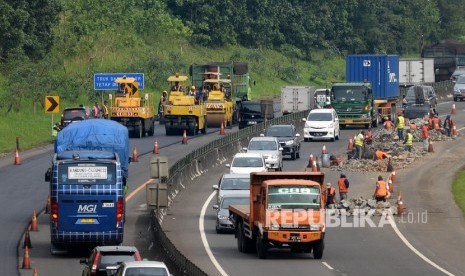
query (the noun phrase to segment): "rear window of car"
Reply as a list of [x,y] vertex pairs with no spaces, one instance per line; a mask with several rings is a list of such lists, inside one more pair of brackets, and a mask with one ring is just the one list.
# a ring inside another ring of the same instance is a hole
[[224,178],[220,185],[221,190],[249,190],[250,186],[250,179],[246,178]]
[[101,252],[101,256],[100,261],[101,264],[116,264],[122,262],[138,261],[136,258],[136,254],[133,252]]
[[262,167],[264,166],[262,158],[254,157],[237,157],[239,158],[234,158],[232,165],[234,167]]
[[63,119],[72,120],[76,118],[80,118],[84,119],[88,117],[87,113],[86,115],[86,110],[82,109],[72,109],[70,110],[65,110],[63,111],[63,115],[62,117]]
[[283,126],[281,127],[274,127],[268,128],[266,132],[266,136],[279,137],[288,137],[293,136],[293,130],[291,127]]

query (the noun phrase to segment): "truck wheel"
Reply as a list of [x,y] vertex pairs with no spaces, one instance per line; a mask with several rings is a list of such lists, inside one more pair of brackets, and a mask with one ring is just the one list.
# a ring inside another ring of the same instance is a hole
[[319,240],[321,241],[316,242],[313,247],[313,255],[315,259],[321,259],[323,255],[324,247],[324,240]]
[[187,135],[192,136],[194,136],[196,132],[195,126],[194,123],[189,123],[187,133]]
[[455,97],[453,98],[454,102],[457,102],[458,101],[457,97]]
[[296,152],[295,151],[291,153],[291,159],[294,160],[296,159]]
[[139,121],[139,125],[137,127],[135,132],[136,136],[136,137],[141,138],[144,136],[145,132],[143,124],[143,121]]
[[150,120],[150,127],[148,131],[148,135],[151,136],[155,135],[154,134],[154,122],[155,124],[154,120]]
[[266,259],[268,254],[268,246],[266,242],[260,237],[257,237],[256,240],[256,248],[257,254],[260,259]]
[[205,115],[204,120],[204,127],[205,128],[201,129],[201,133],[204,134],[208,133],[207,132],[207,118]]
[[296,158],[299,159],[300,159],[300,148],[296,153]]
[[243,223],[239,222],[236,227],[236,233],[237,243],[237,247],[239,252],[243,252],[243,243],[242,224]]

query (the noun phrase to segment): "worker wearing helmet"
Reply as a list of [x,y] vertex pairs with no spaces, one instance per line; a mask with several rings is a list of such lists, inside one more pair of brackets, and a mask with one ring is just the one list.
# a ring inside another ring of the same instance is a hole
[[189,96],[195,96],[196,92],[196,88],[193,84],[191,87],[191,88],[188,93]]
[[402,112],[399,112],[398,115],[396,123],[396,125],[399,141],[405,140],[404,139],[404,134],[403,136],[405,124],[405,119],[402,114]]

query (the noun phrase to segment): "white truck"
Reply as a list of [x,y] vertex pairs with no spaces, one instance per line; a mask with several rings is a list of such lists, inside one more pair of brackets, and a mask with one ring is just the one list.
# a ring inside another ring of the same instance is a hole
[[435,83],[434,58],[401,58],[399,61],[399,86],[407,86],[418,85],[428,83]]
[[315,98],[314,100],[315,92],[315,87],[309,86],[285,86],[281,88],[281,110],[284,115],[301,111],[310,110],[315,108]]

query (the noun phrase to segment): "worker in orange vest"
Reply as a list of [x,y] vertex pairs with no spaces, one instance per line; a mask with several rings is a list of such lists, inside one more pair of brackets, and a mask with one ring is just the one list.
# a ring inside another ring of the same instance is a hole
[[348,189],[350,184],[348,179],[346,178],[345,174],[341,173],[340,177],[338,181],[339,194],[341,202],[343,200],[347,200],[347,195]]
[[332,185],[331,183],[327,183],[326,186],[326,204],[326,208],[328,208],[328,206],[335,203],[336,193],[335,194],[335,189]]
[[421,137],[423,140],[423,146],[425,151],[428,151],[429,141],[429,130],[428,123],[424,123],[421,130],[422,132]]
[[391,158],[391,156],[385,152],[379,150],[378,149],[375,153],[376,158],[379,160],[388,159],[386,158]]
[[388,187],[386,183],[383,179],[381,175],[378,176],[378,180],[376,183],[376,187],[374,195],[374,199],[375,198],[377,202],[381,201],[385,202],[388,195]]
[[384,117],[384,127],[386,131],[390,132],[392,128],[392,123],[389,118],[390,117],[385,116],[387,117]]
[[372,144],[372,140],[373,138],[371,129],[370,128],[367,132],[366,136],[365,137],[365,145],[369,145]]
[[438,130],[441,128],[441,123],[439,118],[437,114],[436,113],[432,119],[433,129]]

